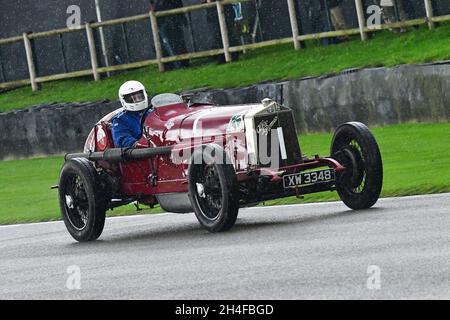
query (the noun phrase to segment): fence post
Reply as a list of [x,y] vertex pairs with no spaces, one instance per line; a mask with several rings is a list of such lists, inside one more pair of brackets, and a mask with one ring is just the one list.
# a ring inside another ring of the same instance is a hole
[[357,12],[359,28],[360,29],[361,39],[363,41],[367,40],[367,34],[364,30],[364,29],[366,25],[365,20],[364,7],[362,1],[363,0],[355,0],[355,4]]
[[86,23],[86,31],[88,43],[91,62],[93,76],[95,81],[99,81],[100,80],[100,76],[98,72],[98,63],[96,51],[95,42],[92,29],[89,23]]
[[295,8],[295,5],[293,0],[287,0],[289,12],[290,22],[291,24],[293,39],[295,51],[300,49],[300,43],[298,39],[299,35],[299,31],[298,27],[297,16]]
[[426,13],[429,29],[434,29],[435,25],[433,21],[432,22],[433,14],[433,9],[431,0],[425,0],[425,5]]
[[27,62],[28,67],[31,86],[33,91],[35,91],[39,90],[39,87],[36,81],[36,75],[35,64],[34,64],[32,48],[30,40],[27,34],[28,33],[23,33],[24,46],[25,46]]
[[58,39],[59,37],[59,41],[62,57],[63,57],[64,71],[66,73],[68,73],[67,62],[66,55],[64,50],[63,35],[61,34],[59,34]]
[[229,49],[230,45],[229,44],[229,38],[228,33],[225,16],[224,9],[224,7],[221,1],[216,1],[218,16],[221,34],[222,39],[225,58],[225,62],[230,62],[232,59]]
[[6,77],[4,71],[4,69],[2,60],[1,49],[0,52],[0,74],[2,81],[0,81],[1,82],[7,82]]
[[124,39],[125,49],[127,60],[129,64],[131,61],[130,57],[129,44],[126,29],[126,25],[122,23],[121,26],[122,34]]
[[156,53],[156,58],[158,63],[158,67],[160,72],[164,72],[165,70],[164,65],[161,60],[162,60],[162,50],[160,38],[159,34],[159,30],[158,26],[157,19],[153,10],[151,10],[150,13],[150,17],[152,32],[153,37],[154,41],[154,45]]

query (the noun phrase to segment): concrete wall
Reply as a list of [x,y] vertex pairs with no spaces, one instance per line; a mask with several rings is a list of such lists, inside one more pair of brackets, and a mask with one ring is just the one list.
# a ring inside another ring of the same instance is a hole
[[27,109],[14,112],[4,113],[0,113],[0,151],[0,159],[31,157],[29,156],[59,154],[71,151],[81,151],[84,145],[84,141],[90,132],[93,126],[102,116],[116,109],[120,106],[118,102],[101,101],[96,103],[70,104],[56,104],[35,106]]
[[393,68],[356,69],[345,71],[340,74],[294,80],[280,83],[273,83],[257,85],[246,88],[223,90],[217,90],[201,94],[204,98],[221,104],[248,103],[259,101],[265,97],[269,97],[293,109],[295,114],[297,128],[299,132],[328,131],[333,129],[339,124],[349,121],[360,121],[370,125],[382,125],[393,124],[411,121],[428,122],[450,121],[450,61],[437,64],[413,65],[404,65]]
[[[260,84],[249,87],[196,93],[197,99],[208,100],[220,104],[254,103],[268,97],[294,109],[297,128],[300,132],[321,131],[330,131],[341,123],[349,121],[362,121],[370,126],[392,124],[412,121],[427,122],[450,121],[450,62],[438,64],[418,65],[405,65],[394,68],[383,68],[352,70],[339,74],[315,78],[307,78],[284,82]],[[81,150],[85,139],[96,121],[106,114],[119,107],[118,102],[104,102],[77,104],[61,104],[31,107],[25,110],[0,114],[0,159],[47,154],[56,154]]]
[[297,128],[302,131],[330,130],[340,123],[352,120],[360,121],[370,125],[380,125],[393,124],[411,121],[427,122],[450,121],[450,64],[416,66],[406,65],[391,69],[381,68],[360,70],[342,74],[335,76],[293,81],[284,85],[283,92],[283,103],[294,108],[296,115]]

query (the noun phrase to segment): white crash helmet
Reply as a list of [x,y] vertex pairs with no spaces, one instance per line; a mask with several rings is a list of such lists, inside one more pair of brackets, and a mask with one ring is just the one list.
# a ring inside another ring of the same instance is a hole
[[126,110],[135,112],[144,110],[144,109],[148,108],[148,96],[145,88],[143,84],[137,81],[127,81],[120,87],[119,92],[119,98],[122,105]]

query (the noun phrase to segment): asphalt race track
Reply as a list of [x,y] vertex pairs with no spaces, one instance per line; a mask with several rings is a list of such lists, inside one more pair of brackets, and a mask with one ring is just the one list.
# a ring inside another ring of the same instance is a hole
[[[358,212],[349,211],[342,203],[313,204],[279,207],[261,207],[241,210],[236,227],[230,232],[212,235],[201,229],[194,215],[162,214],[108,219],[104,232],[99,241],[87,244],[76,243],[68,234],[62,222],[0,227],[0,299],[86,299],[90,298],[173,299],[278,299],[343,298],[405,299],[450,298],[450,194],[434,195],[380,200],[374,209]],[[74,266],[80,270],[79,278],[80,290],[68,290],[67,283]]]

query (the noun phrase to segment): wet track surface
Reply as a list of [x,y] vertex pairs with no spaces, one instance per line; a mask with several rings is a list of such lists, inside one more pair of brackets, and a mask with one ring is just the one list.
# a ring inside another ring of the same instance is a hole
[[[0,296],[4,299],[26,298],[37,299],[74,299],[105,298],[120,299],[251,299],[398,298],[450,298],[450,194],[379,200],[375,208],[359,212],[350,211],[341,203],[312,204],[278,207],[260,207],[241,210],[236,226],[229,233],[211,234],[201,228],[193,214],[183,215],[167,214],[117,218],[108,219],[102,237],[96,243],[78,244],[69,235],[61,222],[0,227]],[[65,286],[68,278],[67,268],[74,265],[81,269],[81,290],[70,290]],[[368,267],[374,265],[380,270],[380,289],[367,289]]]

